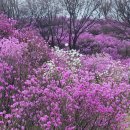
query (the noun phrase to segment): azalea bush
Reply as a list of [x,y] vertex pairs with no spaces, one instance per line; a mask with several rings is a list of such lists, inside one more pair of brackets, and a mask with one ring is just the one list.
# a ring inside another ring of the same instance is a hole
[[11,35],[12,35],[13,31],[15,28],[16,21],[10,18],[10,19],[5,15],[0,13],[0,38],[3,37],[7,37]]
[[[8,19],[5,15],[1,14],[0,17],[2,17],[2,19],[0,19],[2,29],[3,29],[4,32],[4,27],[7,29],[5,26],[5,23],[9,26],[8,27],[11,31],[11,35],[10,33],[7,38],[5,34],[4,36],[2,33],[0,40],[0,57],[1,61],[8,63],[8,65],[13,66],[13,71],[17,72],[13,76],[19,81],[15,84],[22,84],[27,77],[30,72],[31,74],[31,69],[35,68],[41,65],[46,61],[50,58],[48,57],[50,57],[48,52],[50,51],[44,39],[38,33],[38,31],[31,27],[26,27],[21,29],[17,28],[16,27],[17,23],[16,21],[12,23],[13,20]],[[6,32],[10,32],[9,30]],[[4,20],[5,22],[4,24]],[[16,80],[15,81],[16,83]]]

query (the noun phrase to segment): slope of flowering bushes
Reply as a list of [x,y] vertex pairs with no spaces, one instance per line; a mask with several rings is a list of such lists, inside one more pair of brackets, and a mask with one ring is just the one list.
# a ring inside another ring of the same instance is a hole
[[[127,68],[119,62],[112,60],[110,56],[106,55],[97,55],[97,57],[93,56],[89,57],[83,56],[75,51],[67,51],[59,50],[57,47],[56,50],[52,50],[52,59],[39,68],[34,69],[34,74],[29,76],[24,85],[21,91],[19,91],[12,97],[14,102],[11,106],[11,111],[12,113],[9,118],[9,128],[26,129],[30,129],[34,128],[51,130],[56,129],[64,129],[68,130],[83,129],[104,129],[123,130],[126,126],[125,122],[125,118],[129,109],[129,96],[128,73]],[[7,129],[8,127],[4,126],[2,127]],[[86,60],[88,61],[86,64]]]
[[[88,36],[90,41],[94,39],[94,40],[99,42],[102,49],[100,49],[99,54],[95,52],[95,48],[93,48],[91,55],[83,55],[74,50],[63,50],[56,47],[51,49],[40,35],[37,30],[31,27],[28,27],[20,29],[16,28],[16,23],[12,24],[8,18],[2,14],[0,16],[1,29],[0,40],[0,129],[5,130],[71,130],[123,130],[127,127],[128,123],[126,119],[129,112],[130,103],[129,99],[130,91],[130,75],[129,71],[130,71],[129,59],[121,60],[114,60],[112,55],[106,51],[108,45],[111,47],[119,45],[115,40],[108,37],[107,38],[98,36],[95,37],[91,35],[84,36],[79,41],[86,40]],[[10,31],[5,31],[6,25],[10,28]],[[116,54],[114,51],[114,57]],[[4,34],[7,32],[8,35]],[[1,21],[6,21],[5,23]]]

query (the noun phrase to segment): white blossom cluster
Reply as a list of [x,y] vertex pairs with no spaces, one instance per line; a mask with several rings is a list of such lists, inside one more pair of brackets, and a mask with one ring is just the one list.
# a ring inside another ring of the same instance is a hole
[[[55,47],[52,54],[54,54],[54,58],[46,63],[46,66],[48,69],[44,71],[43,76],[43,80],[45,77],[50,77],[59,76],[57,69],[57,61],[61,61],[61,63],[62,63],[69,69],[74,72],[78,71],[77,70],[81,65],[81,61],[80,57],[83,56],[77,52],[78,51],[72,50],[66,51],[62,49],[60,49],[57,47]],[[43,69],[44,70],[44,66]]]
[[54,62],[52,61],[48,61],[46,64],[48,68],[48,72],[47,70],[43,75],[44,76],[42,77],[51,76],[55,73],[56,67]]
[[82,57],[82,54],[79,53],[75,50],[64,51],[63,49],[59,49],[58,47],[55,47],[55,53],[61,60],[65,60],[65,64],[67,64],[70,68],[71,70],[75,70],[81,66],[81,62],[80,57]]
[[67,62],[67,63],[74,71],[77,67],[78,69],[81,65],[80,55],[77,51],[73,50],[72,50],[68,52],[68,54],[70,57],[70,58]]

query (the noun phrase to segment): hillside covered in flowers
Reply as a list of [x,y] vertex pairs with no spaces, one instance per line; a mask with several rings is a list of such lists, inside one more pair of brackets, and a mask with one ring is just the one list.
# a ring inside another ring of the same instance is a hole
[[[120,35],[112,30],[114,26],[122,27],[114,23],[112,24],[106,24],[106,21],[99,21],[87,32],[80,35],[77,41],[77,46],[73,48],[69,48],[69,38],[67,31],[63,32],[65,37],[63,38],[58,35],[63,41],[53,46],[50,45],[50,40],[45,40],[41,35],[41,33],[36,26],[22,26],[20,22],[12,19],[1,13],[0,16],[0,130],[125,130],[129,125],[127,118],[129,117],[130,103],[130,40],[126,39],[129,37],[129,30],[126,31],[125,34],[121,33]],[[60,27],[59,32],[63,31]],[[126,38],[122,39],[122,36]]]

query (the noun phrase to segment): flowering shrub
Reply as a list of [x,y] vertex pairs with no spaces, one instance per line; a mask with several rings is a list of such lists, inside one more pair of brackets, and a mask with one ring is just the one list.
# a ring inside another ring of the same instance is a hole
[[[39,32],[35,30],[31,27],[26,28],[18,29],[15,27],[17,23],[13,20],[12,19],[8,19],[5,15],[1,14],[0,13],[1,20],[0,18],[1,27],[0,29],[4,31],[7,31],[8,35],[8,37],[7,38],[6,34],[0,34],[0,57],[1,61],[8,63],[8,65],[13,66],[13,71],[15,71],[15,74],[13,75],[16,79],[15,80],[15,86],[21,86],[21,84],[23,84],[25,79],[27,78],[28,74],[32,72],[31,69],[38,67],[43,64],[43,63],[49,59],[49,49],[46,43],[42,37],[37,33]],[[3,30],[6,29],[8,30]]]
[[15,86],[14,85],[15,80],[13,76],[14,71],[13,73],[13,68],[6,63],[3,62],[3,64],[1,61],[0,66],[0,124],[1,128],[0,126],[1,129],[5,129],[6,125],[7,127],[9,122],[8,118],[11,117],[11,106],[13,102],[12,97],[17,91],[19,89]]
[[1,47],[0,56],[2,58],[10,59],[8,58],[17,59],[22,58],[23,52],[26,51],[27,48],[27,44],[25,43],[19,43],[18,39],[14,38],[9,37],[11,38],[7,39],[4,38],[0,40],[0,49]]
[[0,38],[3,37],[7,37],[11,35],[12,35],[13,31],[15,29],[14,25],[15,27],[16,21],[12,19],[8,19],[7,16],[3,15],[5,14],[0,14]]

